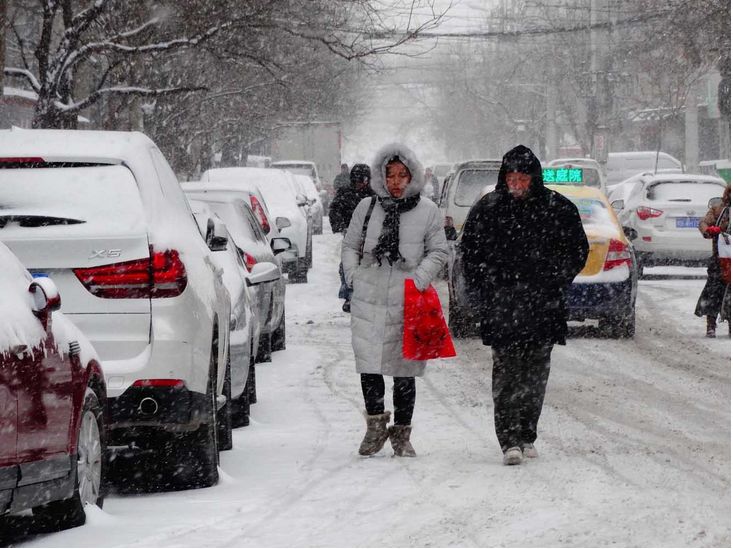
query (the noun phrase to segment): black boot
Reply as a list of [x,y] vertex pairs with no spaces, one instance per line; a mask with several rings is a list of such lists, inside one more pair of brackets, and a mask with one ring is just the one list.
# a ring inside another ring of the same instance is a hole
[[707,316],[707,321],[706,338],[716,338],[716,317],[712,316]]

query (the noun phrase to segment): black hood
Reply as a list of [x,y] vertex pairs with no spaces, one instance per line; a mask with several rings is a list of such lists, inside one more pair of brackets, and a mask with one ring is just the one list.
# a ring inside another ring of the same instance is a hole
[[542,172],[542,168],[539,160],[529,148],[523,145],[518,145],[506,153],[502,159],[502,163],[497,180],[496,191],[505,195],[509,195],[506,183],[506,173],[514,171],[528,174],[532,176],[530,191],[530,196],[539,194],[544,187]]

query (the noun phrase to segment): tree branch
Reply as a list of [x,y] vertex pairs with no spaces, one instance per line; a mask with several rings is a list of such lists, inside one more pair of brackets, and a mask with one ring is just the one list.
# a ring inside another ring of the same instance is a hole
[[36,93],[40,92],[41,86],[37,79],[30,70],[26,69],[17,68],[9,67],[4,67],[4,73],[6,76],[18,78],[25,78],[26,80],[31,86]]

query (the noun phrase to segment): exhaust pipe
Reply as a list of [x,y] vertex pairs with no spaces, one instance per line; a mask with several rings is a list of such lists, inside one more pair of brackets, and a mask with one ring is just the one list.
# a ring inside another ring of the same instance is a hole
[[150,416],[154,415],[158,412],[159,406],[156,400],[150,397],[146,397],[140,401],[139,408],[138,407],[139,412],[146,416]]

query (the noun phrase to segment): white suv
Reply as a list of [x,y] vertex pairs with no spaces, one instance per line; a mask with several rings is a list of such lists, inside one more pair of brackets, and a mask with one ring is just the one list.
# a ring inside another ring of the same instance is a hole
[[0,238],[32,272],[45,274],[54,281],[64,296],[62,311],[87,335],[103,361],[108,393],[110,445],[133,444],[158,451],[167,473],[185,486],[206,486],[218,481],[217,410],[227,406],[224,390],[231,302],[207,246],[201,236],[174,173],[154,143],[141,133],[44,130],[0,130]]

